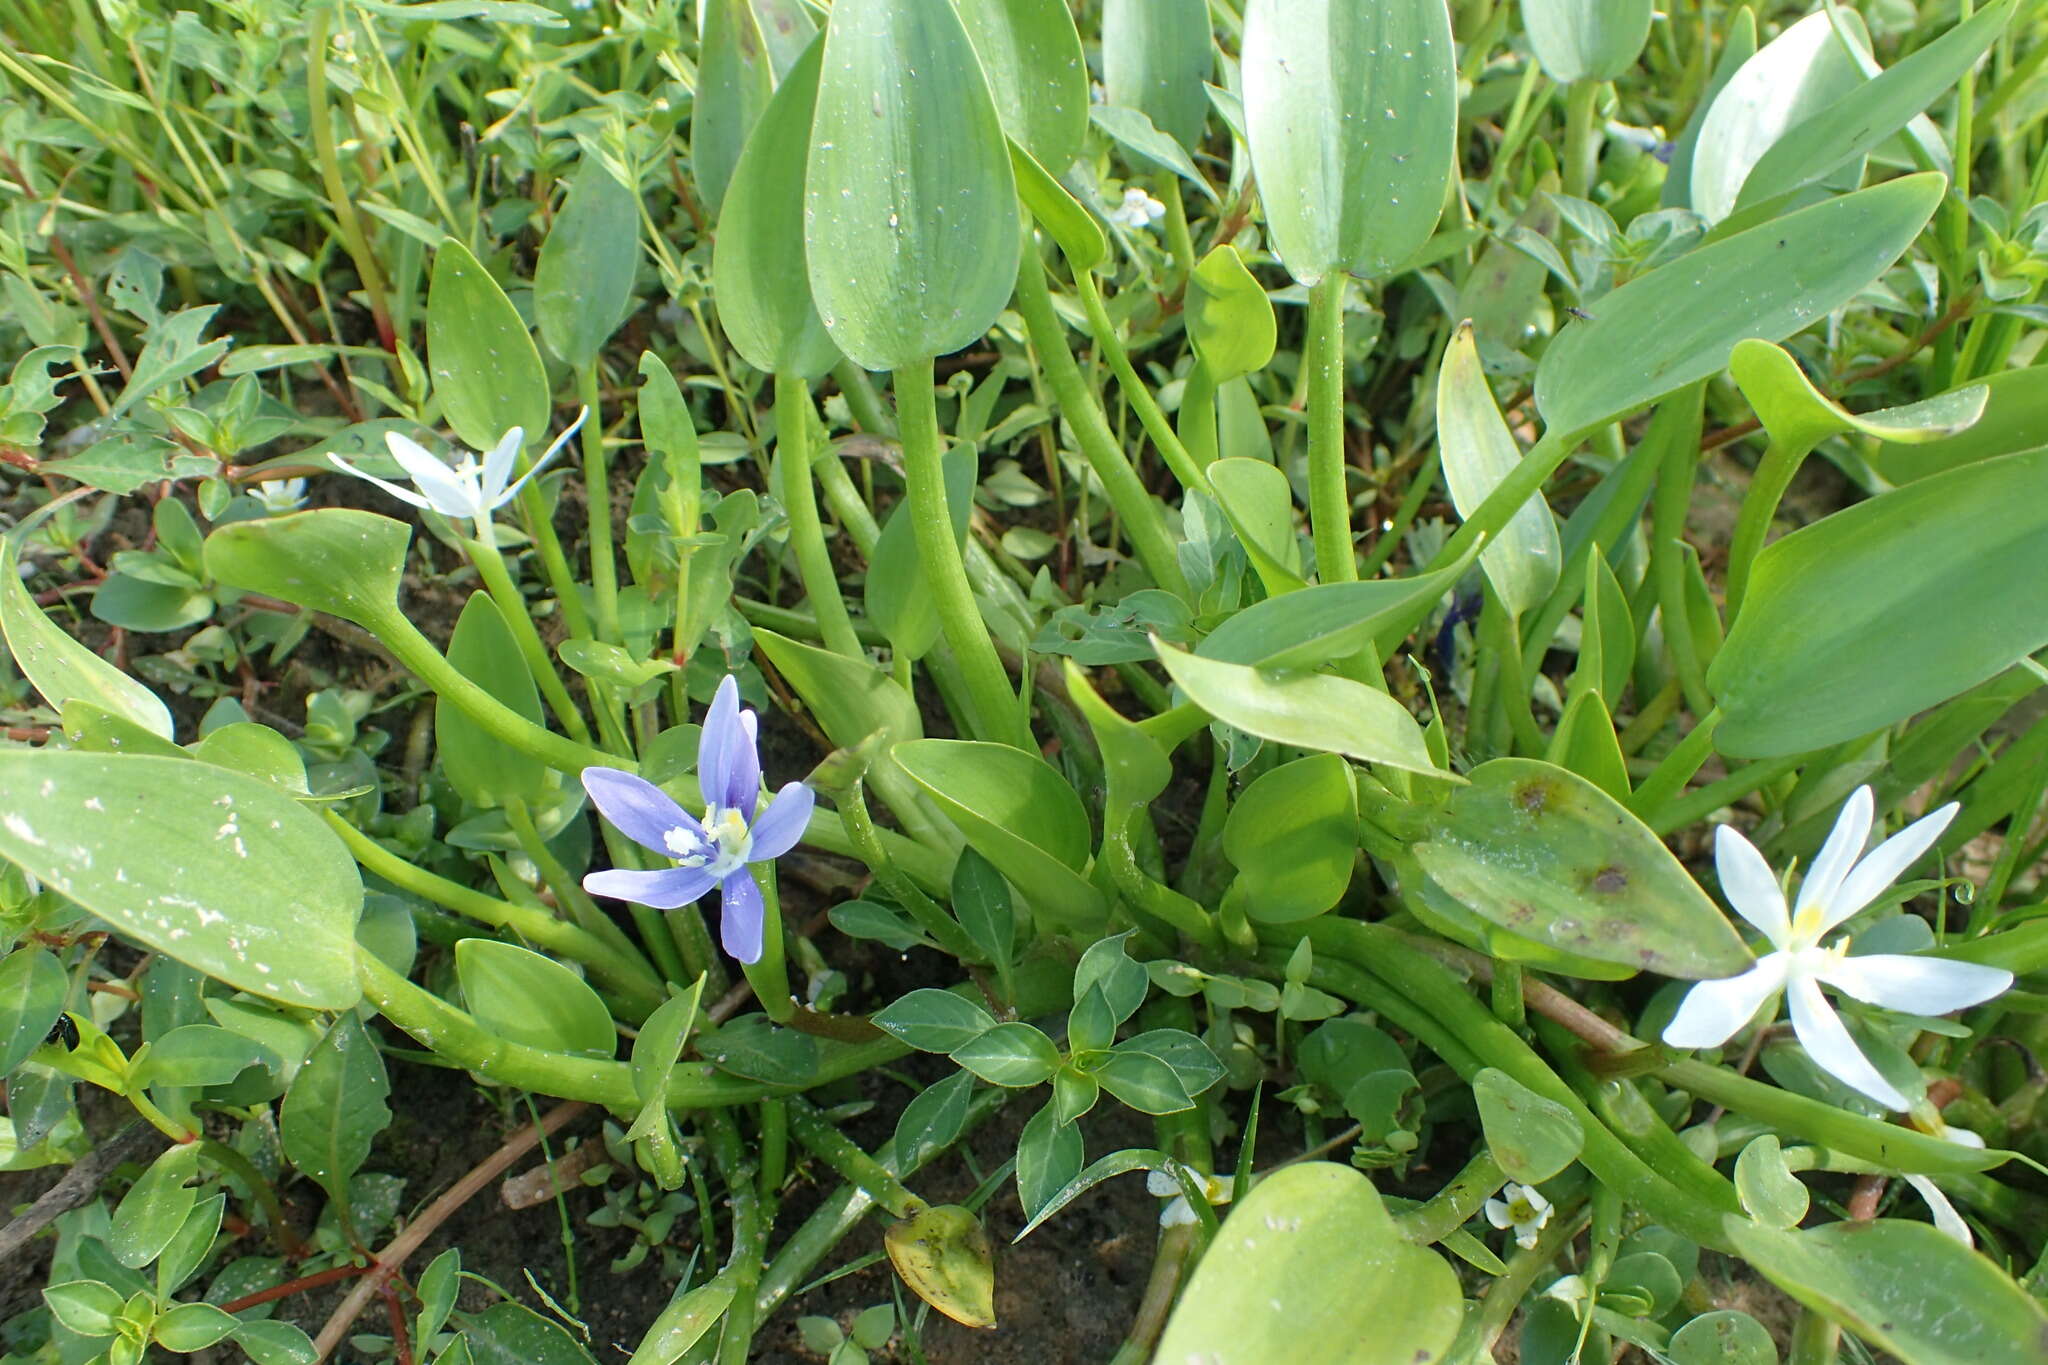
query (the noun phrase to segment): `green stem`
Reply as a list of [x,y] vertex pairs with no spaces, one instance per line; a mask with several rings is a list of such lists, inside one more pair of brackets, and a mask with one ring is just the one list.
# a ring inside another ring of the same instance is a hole
[[1597,165],[1599,134],[1594,122],[1600,83],[1582,79],[1569,86],[1566,93],[1565,112],[1566,125],[1563,182],[1567,193],[1582,200],[1590,197]]
[[[592,934],[610,941],[615,937],[615,946],[630,952],[631,944],[555,856],[540,833],[524,800],[514,796],[503,808],[509,825],[527,858],[533,862],[546,885],[553,891],[558,905],[567,910],[575,923]],[[662,962],[662,971],[679,980],[680,963]],[[651,944],[650,949],[658,949],[659,944]]]
[[598,638],[612,644],[621,643],[617,572],[614,545],[611,498],[601,413],[602,398],[595,359],[578,368],[579,398],[590,414],[581,433],[587,516],[587,543]]
[[1205,470],[1220,456],[1216,409],[1217,385],[1206,366],[1197,361],[1187,374],[1176,418],[1176,430],[1197,466]]
[[909,1218],[926,1207],[927,1203],[904,1186],[897,1176],[860,1148],[807,1101],[793,1096],[787,1103],[790,1132],[802,1146],[896,1218]]
[[1108,425],[1096,395],[1082,377],[1052,303],[1044,267],[1034,243],[1027,237],[1020,261],[1015,302],[1025,323],[1032,349],[1085,458],[1104,487],[1139,560],[1157,584],[1185,601],[1192,592],[1180,567],[1176,547],[1155,504]]
[[944,951],[965,963],[982,962],[986,956],[959,924],[897,867],[866,807],[862,781],[857,778],[844,787],[829,792],[855,856],[861,860],[880,883]]
[[1690,710],[1702,719],[1712,710],[1711,698],[1706,688],[1703,664],[1695,645],[1686,598],[1686,580],[1683,538],[1696,475],[1697,451],[1675,442],[1664,449],[1652,503],[1652,565],[1664,641]]
[[1195,464],[1133,366],[1108,312],[1092,273],[1083,270],[1075,274],[1075,285],[1083,303],[1098,351],[1109,360],[1125,398],[1174,475],[1184,487],[1213,495],[1205,475]]
[[1356,580],[1357,566],[1353,547],[1346,458],[1343,370],[1345,272],[1332,270],[1311,288],[1304,362],[1308,372],[1307,408],[1309,511],[1319,579],[1325,583]]
[[926,582],[948,643],[962,670],[977,736],[1032,751],[1033,746],[1016,697],[973,596],[953,528],[942,469],[932,361],[928,357],[897,370],[893,377],[901,436],[910,514]]
[[732,1252],[721,1275],[730,1277],[735,1293],[727,1310],[716,1358],[720,1365],[745,1365],[751,1357],[757,1319],[754,1312],[755,1292],[766,1257],[770,1217],[743,1148],[736,1121],[728,1114],[704,1115],[711,1153],[726,1187],[731,1210]]
[[499,900],[406,862],[328,809],[320,813],[362,867],[404,892],[423,898],[490,927],[505,930],[550,952],[581,963],[644,1017],[665,999],[660,980],[641,956],[592,932],[535,909]]
[[546,578],[559,604],[570,638],[593,639],[588,613],[550,517],[538,480],[529,480],[519,492],[517,500]]
[[1435,1243],[1454,1233],[1481,1210],[1484,1204],[1505,1182],[1506,1176],[1488,1149],[1482,1147],[1460,1172],[1435,1195],[1419,1206],[1396,1216],[1396,1223],[1403,1236],[1420,1245]]
[[1712,736],[1721,719],[1719,711],[1710,711],[1668,753],[1653,772],[1638,785],[1626,803],[1633,812],[1646,821],[1660,809],[1676,799],[1712,752]]
[[796,1007],[791,993],[783,941],[784,933],[773,863],[749,865],[744,871],[753,878],[760,890],[763,904],[763,943],[761,955],[755,962],[741,964],[743,971],[765,1013],[775,1023],[787,1025],[794,1016]]
[[1195,250],[1190,231],[1180,179],[1176,174],[1163,177],[1161,193],[1167,211],[1165,233],[1168,246],[1174,262],[1176,288],[1184,288],[1195,266]]
[[[396,334],[386,299],[387,287],[341,173],[327,93],[326,55],[333,5],[320,4],[310,18],[306,66],[308,113],[317,161],[329,208],[333,211],[345,250],[356,267],[381,340],[388,347],[396,342]],[[406,386],[403,369],[394,365],[391,370],[402,396]]]
[[1789,444],[1771,440],[1745,492],[1729,548],[1726,582],[1727,613],[1732,620],[1741,605],[1757,553],[1761,550],[1777,508],[1785,492],[1814,442],[1804,440]]
[[573,739],[588,743],[591,734],[584,718],[568,692],[532,620],[528,604],[511,577],[507,563],[496,544],[495,529],[487,519],[477,523],[478,537],[462,543],[551,709]]
[[804,381],[794,374],[778,373],[774,377],[774,412],[777,438],[776,453],[777,486],[789,524],[789,542],[797,562],[799,576],[827,647],[834,652],[856,660],[866,658],[847,610],[824,535],[812,483],[813,452],[810,437],[810,392]]
[[452,665],[394,604],[374,612],[365,612],[361,621],[395,657],[433,691],[457,705],[483,730],[502,742],[561,771],[574,774],[591,765],[617,766],[630,771],[636,767],[632,760],[553,733],[506,706]]

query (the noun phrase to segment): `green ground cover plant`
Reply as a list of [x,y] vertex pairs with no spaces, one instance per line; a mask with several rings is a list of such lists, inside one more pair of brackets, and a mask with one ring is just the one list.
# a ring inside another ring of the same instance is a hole
[[[1152,1270],[1115,1365],[1613,1361],[2027,1365],[2048,1358],[2048,718],[2047,13],[2027,2],[1576,0],[49,0],[0,13],[0,1076],[0,1172],[69,1170],[5,1212],[0,1266],[36,1281],[0,1322],[3,1365],[203,1359],[672,1364],[770,1359],[773,1327],[831,1364],[997,1359],[1007,1239],[1053,1238],[1112,1181],[1157,1202],[1134,1226]],[[527,1152],[544,1160],[568,1261],[560,1283],[499,1284],[425,1242]],[[422,1076],[483,1090],[530,1122],[450,1190],[425,1189],[379,1145]],[[578,1315],[603,1289],[563,1190],[583,1185],[669,1297],[637,1342],[601,1342]],[[887,1301],[815,1312],[820,1285],[886,1260]],[[1716,1300],[1731,1273],[1784,1309]],[[322,1326],[292,1307],[345,1289]],[[1080,1359],[1054,1335],[1016,1358]]]

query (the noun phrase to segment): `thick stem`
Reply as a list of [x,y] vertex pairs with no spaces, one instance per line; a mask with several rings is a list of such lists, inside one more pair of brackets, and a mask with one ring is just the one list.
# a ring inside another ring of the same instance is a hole
[[948,644],[962,669],[977,736],[1031,750],[1033,745],[1008,678],[970,588],[948,508],[934,398],[933,361],[925,359],[895,371],[894,380],[910,513],[923,570]]
[[1075,275],[1075,284],[1087,314],[1098,350],[1110,363],[1126,399],[1172,472],[1184,487],[1210,493],[1207,479],[1189,455],[1130,360],[1091,273],[1082,270]]
[[1581,79],[1567,89],[1565,110],[1566,126],[1565,134],[1564,185],[1567,193],[1579,199],[1589,199],[1597,166],[1600,138],[1595,119],[1599,82]]
[[1424,1245],[1440,1241],[1459,1229],[1483,1207],[1484,1202],[1505,1183],[1506,1176],[1489,1150],[1482,1148],[1450,1182],[1422,1205],[1398,1215],[1396,1221],[1401,1232],[1412,1241]]
[[1727,609],[1731,620],[1740,607],[1755,560],[1763,546],[1778,504],[1814,442],[1803,440],[1788,445],[1772,439],[1758,465],[1743,500],[1729,548],[1726,584]]
[[789,523],[789,542],[797,561],[799,575],[828,649],[855,660],[865,657],[846,608],[822,528],[812,484],[812,452],[809,437],[810,393],[801,377],[780,372],[774,376],[774,408],[777,438],[776,457],[780,494]]
[[1158,585],[1186,600],[1191,591],[1179,564],[1176,548],[1152,499],[1110,429],[1095,393],[1088,387],[1065,340],[1063,328],[1054,309],[1043,266],[1034,243],[1027,237],[1020,262],[1015,302],[1025,322],[1032,349],[1085,458],[1104,487],[1141,563]]
[[531,619],[528,604],[514,582],[502,554],[496,544],[494,527],[487,521],[478,522],[478,539],[464,542],[474,566],[552,710],[572,738],[588,743],[590,730],[563,683]]
[[595,360],[577,369],[580,398],[590,414],[581,434],[587,515],[587,545],[598,638],[615,645],[621,641],[610,488],[601,417],[601,394]]
[[1304,362],[1307,368],[1308,472],[1311,529],[1320,581],[1326,583],[1356,580],[1357,570],[1352,540],[1344,431],[1343,341],[1344,335],[1343,299],[1348,277],[1343,271],[1331,271],[1311,289]]

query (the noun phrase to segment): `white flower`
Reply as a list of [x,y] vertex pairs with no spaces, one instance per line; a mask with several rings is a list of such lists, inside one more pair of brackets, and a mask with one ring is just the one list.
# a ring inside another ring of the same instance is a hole
[[396,432],[387,433],[388,450],[410,478],[413,489],[394,484],[351,465],[330,454],[329,459],[338,469],[373,483],[399,499],[419,508],[429,508],[451,518],[482,521],[517,494],[520,488],[556,456],[589,415],[586,407],[522,478],[508,486],[515,459],[524,439],[523,429],[513,426],[483,458],[465,449],[452,464],[437,457],[416,442]]
[[1891,1108],[1905,1111],[1911,1104],[1863,1055],[1819,987],[1824,983],[1864,1003],[1920,1015],[1938,1015],[1991,999],[2012,985],[2013,973],[1989,966],[1916,955],[1847,956],[1847,937],[1824,949],[1820,940],[1871,902],[1930,848],[1959,810],[1953,802],[1912,824],[1860,859],[1872,825],[1873,798],[1867,785],[1851,795],[1801,887],[1796,907],[1789,915],[1783,890],[1760,854],[1739,832],[1724,824],[1717,832],[1716,865],[1729,905],[1765,935],[1775,950],[1741,975],[1694,985],[1662,1037],[1677,1047],[1712,1047],[1725,1042],[1781,989],[1788,997],[1795,1034],[1816,1064],[1855,1090]]
[[280,480],[257,484],[250,489],[250,495],[271,514],[275,515],[291,512],[302,506],[305,501],[306,478],[289,478]]
[[1501,1191],[1505,1198],[1491,1198],[1484,1203],[1483,1212],[1491,1225],[1500,1229],[1513,1229],[1516,1243],[1525,1250],[1536,1246],[1542,1230],[1549,1220],[1552,1210],[1551,1204],[1532,1187],[1511,1182]]
[[1134,230],[1147,228],[1164,217],[1166,210],[1163,203],[1153,198],[1143,189],[1132,187],[1125,190],[1122,203],[1108,211],[1106,216],[1110,222]]
[[[1194,1224],[1197,1220],[1174,1174],[1169,1171],[1153,1170],[1147,1174],[1147,1192],[1155,1197],[1171,1199],[1160,1214],[1160,1227],[1168,1227]],[[1229,1203],[1233,1192],[1233,1177],[1228,1175],[1207,1175],[1190,1171],[1207,1202],[1212,1206]]]

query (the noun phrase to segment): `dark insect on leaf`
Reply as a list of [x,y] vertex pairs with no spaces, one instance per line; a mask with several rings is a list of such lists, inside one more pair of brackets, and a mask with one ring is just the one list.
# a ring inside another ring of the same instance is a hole
[[75,1048],[81,1039],[76,1023],[68,1013],[61,1014],[49,1030],[44,1040],[46,1044],[57,1044],[68,1050]]

